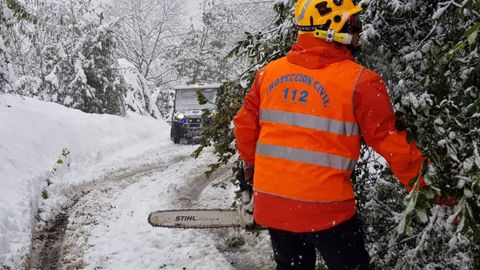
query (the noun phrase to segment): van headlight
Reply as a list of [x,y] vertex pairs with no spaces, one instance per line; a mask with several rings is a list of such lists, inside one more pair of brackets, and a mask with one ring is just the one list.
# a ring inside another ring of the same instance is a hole
[[175,119],[181,120],[185,119],[185,115],[181,113],[178,113],[175,117],[177,118]]

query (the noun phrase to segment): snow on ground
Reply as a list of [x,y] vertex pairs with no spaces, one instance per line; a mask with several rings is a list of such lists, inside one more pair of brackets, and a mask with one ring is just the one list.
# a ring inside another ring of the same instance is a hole
[[49,203],[42,202],[41,193],[45,187],[47,178],[61,152],[65,148],[71,152],[70,158],[72,163],[70,170],[86,177],[75,178],[70,182],[66,179],[60,183],[54,183],[57,191],[65,190],[68,186],[91,180],[88,176],[91,172],[89,168],[96,164],[102,163],[106,166],[127,158],[139,155],[156,142],[167,142],[169,129],[166,123],[131,114],[124,118],[115,116],[86,114],[77,110],[69,109],[57,104],[43,102],[11,95],[0,95],[0,185],[2,191],[0,197],[0,266],[8,266],[18,270],[22,261],[29,251],[34,218],[40,205],[48,210],[61,203],[60,199],[55,197],[55,192],[49,196]]
[[[87,269],[157,269],[161,268],[170,269],[231,269],[228,262],[215,247],[215,242],[204,236],[204,232],[192,230],[153,229],[147,222],[148,214],[152,211],[162,209],[172,209],[170,203],[176,196],[178,185],[183,183],[188,178],[194,168],[201,174],[203,169],[198,167],[198,162],[189,157],[178,166],[172,166],[161,172],[148,176],[140,182],[129,187],[122,192],[118,193],[112,201],[113,211],[94,227],[89,245],[93,246],[86,255]],[[206,163],[200,161],[200,165]]]
[[[62,244],[63,255],[59,258],[51,258],[49,266],[54,265],[60,260],[60,269],[258,269],[273,269],[272,251],[265,231],[255,234],[236,229],[200,230],[185,230],[153,228],[146,221],[150,212],[162,209],[195,208],[230,208],[234,198],[236,187],[228,183],[225,189],[215,188],[211,185],[231,178],[231,171],[228,167],[220,170],[209,179],[203,175],[207,165],[216,160],[210,150],[195,161],[190,155],[196,146],[175,145],[169,141],[169,127],[166,123],[135,115],[129,115],[125,118],[111,116],[87,114],[58,105],[10,95],[0,95],[0,183],[2,190],[0,197],[0,269],[22,269],[23,260],[29,252],[37,208],[42,221],[56,218],[57,213],[67,214],[68,221]],[[63,148],[70,149],[70,167],[54,165]],[[72,194],[82,194],[77,202],[66,211],[64,207],[72,202]],[[54,166],[61,169],[53,178],[49,173]],[[32,266],[38,269],[51,269],[42,263]],[[48,199],[43,200],[41,194],[44,187],[48,192]],[[47,187],[46,180],[48,176],[52,184]],[[37,228],[42,228],[44,222],[37,223]],[[237,245],[238,239],[246,243]]]
[[[214,157],[209,151],[196,160],[189,156],[196,146],[184,146],[159,144],[148,151],[142,157],[123,162],[121,166],[130,168],[119,173],[111,174],[112,183],[98,187],[80,200],[75,207],[75,211],[69,215],[69,222],[66,231],[61,269],[249,269],[274,269],[269,241],[265,231],[259,236],[234,229],[181,230],[177,229],[153,228],[146,221],[150,212],[162,209],[201,208],[229,208],[234,199],[236,187],[230,184],[225,189],[213,187],[213,183],[217,183],[231,177],[231,171],[228,167],[221,169],[210,178],[205,178],[204,171],[208,164],[214,161]],[[231,240],[239,236],[245,239],[246,243],[238,248],[229,246]],[[124,183],[129,183],[123,188],[118,188]]]
[[[162,209],[197,208],[229,208],[234,196],[234,188],[229,184],[227,189],[213,188],[211,183],[224,180],[232,175],[228,168],[216,173],[211,179],[207,179],[203,173],[207,164],[214,162],[214,157],[210,152],[196,160],[187,156],[177,163],[173,164],[162,171],[146,176],[140,181],[117,193],[111,201],[112,211],[100,218],[95,226],[82,228],[89,231],[90,238],[85,246],[90,247],[84,256],[84,269],[224,269],[273,269],[270,247],[264,231],[263,237],[256,237],[251,234],[241,233],[249,240],[242,248],[228,251],[227,241],[238,234],[235,229],[203,230],[186,230],[162,228],[152,228],[147,222],[148,214],[153,211]],[[169,155],[184,153],[185,145]],[[71,239],[72,242],[78,243],[77,239]],[[70,253],[69,257],[79,257]],[[245,262],[245,258],[251,262]]]

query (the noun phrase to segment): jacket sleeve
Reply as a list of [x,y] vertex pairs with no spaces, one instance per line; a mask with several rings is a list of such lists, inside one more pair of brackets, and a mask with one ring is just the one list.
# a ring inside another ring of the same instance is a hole
[[259,114],[260,100],[260,91],[261,81],[264,71],[260,70],[257,74],[255,80],[245,98],[244,103],[240,110],[237,113],[233,120],[235,127],[234,132],[237,148],[242,159],[248,164],[254,164],[256,147],[257,142],[260,132]]
[[390,99],[385,86],[380,76],[372,71],[365,69],[361,74],[354,93],[354,107],[356,118],[359,124],[362,136],[367,144],[371,146],[374,150],[385,158],[394,174],[400,181],[404,185],[410,190],[408,187],[409,182],[420,173],[424,158],[416,144],[407,142],[407,136],[406,132],[401,132],[396,129],[395,123],[396,119]]

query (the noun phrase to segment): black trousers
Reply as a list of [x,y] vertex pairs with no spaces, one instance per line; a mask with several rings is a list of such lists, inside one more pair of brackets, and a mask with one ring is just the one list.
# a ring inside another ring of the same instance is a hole
[[322,257],[330,270],[349,270],[353,269],[364,270],[368,269],[368,263],[369,259],[364,242],[364,234],[359,220],[356,215],[355,217],[339,225],[327,230],[313,233],[295,233],[273,229],[269,229],[275,260],[277,264],[277,270],[314,270],[316,261],[316,249],[318,249]]

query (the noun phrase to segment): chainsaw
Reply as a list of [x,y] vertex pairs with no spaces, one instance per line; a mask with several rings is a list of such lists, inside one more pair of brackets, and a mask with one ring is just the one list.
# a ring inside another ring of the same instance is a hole
[[201,229],[214,228],[220,228],[239,227],[248,230],[257,230],[262,228],[255,223],[253,216],[253,186],[246,180],[244,171],[242,169],[238,172],[236,177],[240,184],[241,198],[241,204],[239,210],[231,209],[192,209],[170,210],[164,210],[153,212],[148,216],[148,223],[155,227],[180,228],[188,229],[189,228]]

